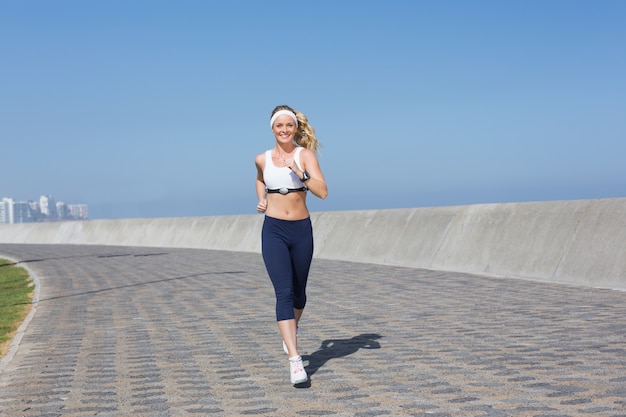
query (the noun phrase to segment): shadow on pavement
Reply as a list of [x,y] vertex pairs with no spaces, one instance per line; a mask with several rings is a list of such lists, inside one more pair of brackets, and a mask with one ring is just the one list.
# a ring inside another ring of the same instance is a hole
[[323,341],[319,349],[309,355],[302,355],[303,361],[308,361],[308,365],[304,366],[309,376],[309,380],[302,384],[297,384],[296,387],[301,388],[306,388],[310,387],[311,383],[310,377],[313,375],[330,360],[347,356],[355,353],[360,349],[378,349],[382,346],[376,340],[384,337],[374,333],[359,334],[349,339],[331,339]]

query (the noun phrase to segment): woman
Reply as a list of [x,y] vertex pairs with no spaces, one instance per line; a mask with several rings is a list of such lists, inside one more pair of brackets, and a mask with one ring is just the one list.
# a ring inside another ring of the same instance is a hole
[[275,137],[275,144],[274,148],[256,156],[255,161],[257,170],[256,189],[258,200],[257,211],[265,214],[262,232],[262,255],[276,294],[276,314],[279,330],[283,340],[283,347],[289,356],[291,384],[305,383],[308,378],[297,349],[297,328],[306,303],[306,286],[313,253],[313,241],[311,221],[306,204],[307,191],[311,191],[318,198],[325,199],[327,195],[327,186],[316,156],[320,144],[315,136],[315,132],[305,115],[285,105],[275,107],[271,115],[270,126]]

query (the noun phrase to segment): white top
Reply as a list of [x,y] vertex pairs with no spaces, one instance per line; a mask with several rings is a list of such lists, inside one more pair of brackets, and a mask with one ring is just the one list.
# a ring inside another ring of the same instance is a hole
[[[263,179],[267,188],[272,189],[288,188],[295,189],[304,187],[305,185],[295,173],[288,167],[279,167],[275,166],[272,160],[272,150],[267,150],[265,156],[265,165],[263,173]],[[303,148],[301,147],[297,147],[294,156],[294,160],[299,168],[302,169],[300,163],[299,155]]]

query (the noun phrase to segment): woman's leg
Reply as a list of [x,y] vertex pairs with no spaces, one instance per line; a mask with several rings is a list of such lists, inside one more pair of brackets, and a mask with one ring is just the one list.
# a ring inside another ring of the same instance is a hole
[[[295,222],[266,218],[263,226],[262,237],[262,253],[265,264],[276,293],[276,313],[279,330],[288,352],[290,368],[290,381],[295,384],[305,382],[308,378],[298,351],[296,338],[297,332],[297,322],[301,317],[306,301],[305,288],[313,252],[312,243],[311,220]],[[309,232],[302,234],[303,224],[305,233],[308,227]]]
[[305,306],[307,301],[306,290],[309,272],[312,260],[314,247],[313,242],[312,227],[310,219],[299,221],[297,232],[298,239],[292,243],[291,251],[290,251],[293,270],[294,314],[297,328]]
[[297,333],[298,325],[303,313],[306,302],[306,287],[313,254],[313,242],[311,221],[307,219],[294,224],[294,237],[291,242],[290,255],[291,255],[292,271],[293,305],[294,320],[291,320],[279,326],[290,358],[299,355],[297,347]]
[[298,309],[294,308],[294,313],[296,325],[296,331],[298,327],[300,319],[303,313],[304,309]]
[[287,348],[288,352],[288,357],[291,358],[299,355],[297,347],[296,328],[296,319],[290,319],[288,320],[282,320],[278,321],[279,330]]
[[[295,331],[294,328],[294,324],[291,323],[292,320],[286,320],[278,322],[280,331],[283,338],[284,343],[284,347],[287,351],[286,353],[291,357],[299,355],[297,345],[298,325],[304,309],[294,309],[294,313],[295,319],[293,320],[295,323]],[[293,347],[290,351],[289,347],[293,342]]]
[[286,225],[281,220],[266,218],[262,231],[262,254],[269,277],[274,287],[276,298],[276,315],[277,321],[295,319],[293,308],[294,308],[293,267],[292,267],[288,244],[288,237],[283,229]]
[[288,352],[289,357],[298,356],[296,340],[296,311],[294,307],[294,297],[293,278],[294,270],[288,245],[290,234],[288,228],[292,223],[275,219],[266,218],[262,229],[262,253],[268,274],[274,287],[276,298],[276,316],[279,330]]

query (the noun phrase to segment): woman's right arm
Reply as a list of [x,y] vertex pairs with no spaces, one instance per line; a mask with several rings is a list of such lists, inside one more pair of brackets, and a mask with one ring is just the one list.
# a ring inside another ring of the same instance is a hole
[[263,176],[263,172],[265,161],[265,154],[258,154],[255,159],[255,164],[257,169],[256,184],[256,192],[258,201],[257,208],[257,212],[262,213],[266,211],[267,207],[267,203],[266,186],[264,182]]

